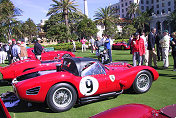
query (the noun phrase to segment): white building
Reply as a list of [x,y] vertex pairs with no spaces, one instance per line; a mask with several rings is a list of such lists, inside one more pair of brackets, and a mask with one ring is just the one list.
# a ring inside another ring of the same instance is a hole
[[128,8],[129,7],[131,3],[135,3],[139,4],[139,9],[143,12],[147,10],[148,9],[149,9],[153,8],[154,12],[151,18],[150,25],[150,27],[156,27],[158,31],[159,30],[161,30],[162,31],[166,29],[170,31],[171,32],[172,30],[170,25],[168,24],[167,19],[168,15],[172,12],[173,12],[175,8],[174,5],[174,0],[121,0],[117,3],[112,5],[111,4],[112,8],[116,8],[117,9],[116,11],[116,15],[118,15],[122,18],[125,18],[127,16]]

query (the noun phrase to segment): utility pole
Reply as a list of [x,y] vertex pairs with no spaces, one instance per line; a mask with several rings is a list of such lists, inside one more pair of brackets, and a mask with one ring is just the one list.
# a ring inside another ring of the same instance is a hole
[[88,18],[88,9],[87,0],[84,0],[84,13]]

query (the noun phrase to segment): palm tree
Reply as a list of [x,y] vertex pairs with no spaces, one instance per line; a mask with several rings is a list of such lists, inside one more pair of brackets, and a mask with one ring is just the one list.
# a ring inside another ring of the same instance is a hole
[[139,14],[140,13],[139,6],[137,3],[131,3],[129,7],[128,8],[127,15],[131,20],[133,15],[134,18],[135,16],[135,14],[138,13]]
[[114,14],[114,9],[113,9],[109,6],[107,7],[98,9],[98,12],[97,10],[94,16],[96,18],[94,19],[96,23],[101,25],[102,24],[103,24],[105,28],[105,32],[109,31],[108,30],[108,25],[112,25],[113,23],[113,25],[119,21],[118,19]]
[[134,18],[134,23],[137,29],[143,31],[145,31],[145,26],[148,25],[149,25],[150,18],[148,12],[146,11],[147,12],[140,13],[138,17]]
[[15,17],[21,15],[22,11],[14,6],[14,4],[9,0],[1,0],[0,3],[0,24],[1,30],[4,35],[0,35],[2,36],[7,39],[7,38],[10,39],[12,38],[12,34],[13,34],[12,30],[16,23],[17,23],[15,19]]
[[67,28],[68,33],[67,31],[68,34],[69,32],[69,21],[68,23],[69,16],[68,18],[69,14],[73,15],[73,12],[75,12],[79,14],[81,13],[79,12],[78,8],[75,7],[79,6],[74,3],[76,3],[75,0],[62,0],[56,1],[58,0],[51,0],[55,3],[50,5],[52,7],[50,8],[49,9],[49,10],[47,14],[47,16],[51,15],[55,15],[61,13],[63,18],[64,18],[65,24]]
[[176,31],[176,10],[175,10],[168,16],[168,20],[173,29],[173,31]]

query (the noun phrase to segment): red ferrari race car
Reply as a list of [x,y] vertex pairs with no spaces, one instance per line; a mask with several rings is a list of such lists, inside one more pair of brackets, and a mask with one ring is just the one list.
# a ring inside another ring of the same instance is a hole
[[[51,51],[44,48],[44,50],[46,51],[42,52],[41,56],[41,60],[51,60],[64,58],[69,57],[75,57],[75,56],[72,52],[66,51],[53,51],[55,50]],[[29,48],[27,49],[28,57],[28,58],[32,59],[36,59],[34,52],[34,48]]]
[[0,99],[0,118],[11,118],[11,117],[8,111],[3,102],[1,98]]
[[125,42],[118,42],[112,45],[112,49],[118,49],[125,50],[129,50],[130,49],[130,45],[129,45]]
[[90,117],[91,118],[175,118],[176,116],[176,104],[167,106],[163,108],[162,108],[159,110],[157,110],[149,106],[141,104],[125,104],[127,105],[122,105],[118,107],[113,108],[100,113],[94,116]]
[[12,85],[13,83],[14,92],[22,99],[27,101],[36,102],[46,102],[50,109],[55,112],[60,112],[68,110],[72,108],[76,104],[83,104],[89,102],[91,102],[95,100],[104,99],[108,97],[115,97],[122,93],[123,91],[132,87],[136,93],[144,93],[148,91],[152,85],[152,81],[156,80],[159,76],[157,71],[151,67],[145,66],[132,67],[131,65],[124,63],[111,63],[103,66],[100,62],[95,59],[89,58],[64,58],[62,68],[61,65],[57,65],[57,70],[46,70],[40,71],[42,70],[36,68],[25,72],[13,80]]
[[5,67],[0,67],[0,72],[2,75],[2,79],[5,80],[11,80],[15,78],[22,73],[28,70],[33,69],[40,66],[53,66],[54,69],[56,69],[56,64],[62,63],[63,60],[58,60],[44,61],[36,60],[28,59],[24,59],[26,60],[21,60],[17,62],[11,63],[13,64],[8,65]]

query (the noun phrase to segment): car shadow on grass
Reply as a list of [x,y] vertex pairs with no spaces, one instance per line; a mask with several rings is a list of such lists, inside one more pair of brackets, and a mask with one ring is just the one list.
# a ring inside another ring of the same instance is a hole
[[0,80],[0,86],[11,86],[11,83],[7,81]]
[[170,79],[176,79],[176,76],[172,74],[159,74],[159,76],[170,77],[172,78]]
[[19,113],[22,112],[32,112],[36,111],[48,113],[53,113],[47,106],[46,104],[42,103],[34,103],[20,102],[17,106],[9,108],[7,108],[9,112]]

